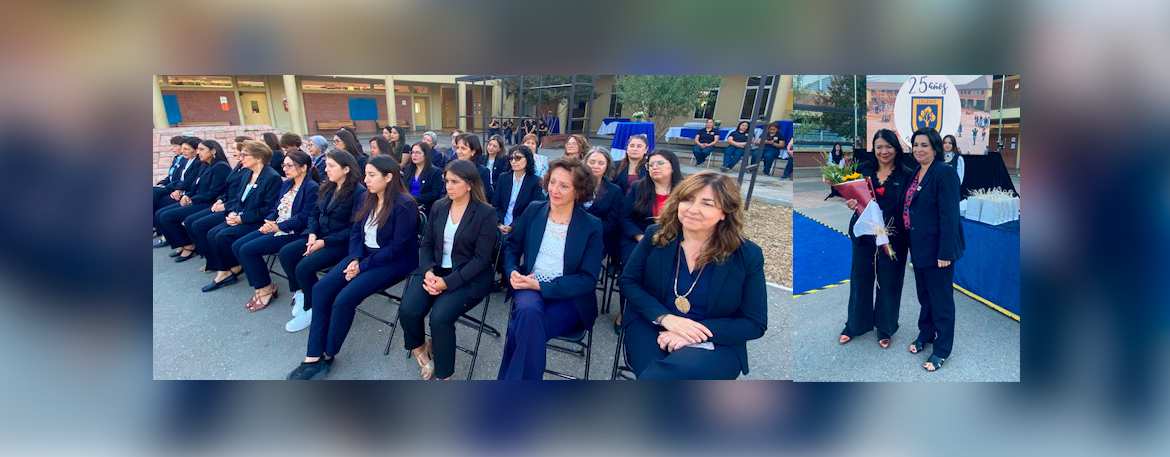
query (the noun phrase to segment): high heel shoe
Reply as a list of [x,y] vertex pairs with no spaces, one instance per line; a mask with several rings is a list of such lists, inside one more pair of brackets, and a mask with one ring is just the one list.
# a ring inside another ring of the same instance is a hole
[[249,307],[248,310],[250,312],[256,312],[261,310],[265,308],[275,300],[278,296],[278,288],[273,288],[272,293],[268,295],[268,300],[264,302],[260,301],[262,296],[256,296],[254,299],[253,306]]

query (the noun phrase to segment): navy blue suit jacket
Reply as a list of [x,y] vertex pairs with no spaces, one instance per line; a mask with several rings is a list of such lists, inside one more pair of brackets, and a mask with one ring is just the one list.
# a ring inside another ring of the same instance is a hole
[[[711,274],[707,318],[700,321],[714,335],[707,341],[732,348],[739,357],[744,375],[750,372],[745,342],[762,337],[767,328],[767,294],[763,269],[764,257],[760,247],[746,239],[723,263],[708,265],[706,274]],[[628,308],[622,326],[626,326],[635,319],[643,319],[649,322],[664,314],[672,314],[675,297],[673,289],[679,248],[679,237],[661,248],[652,244],[653,235],[659,230],[659,225],[652,225],[634,250],[619,281],[622,293],[627,298]]]
[[599,183],[604,189],[604,194],[599,198],[594,200],[587,211],[597,217],[602,221],[603,233],[607,239],[611,238],[619,226],[621,214],[623,207],[623,196],[620,189],[614,183],[603,180]]
[[180,190],[188,192],[194,189],[194,184],[200,173],[205,163],[200,160],[196,157],[187,160],[194,161],[185,171],[182,166],[179,168],[180,180],[169,182],[166,187],[172,190]]
[[251,171],[242,167],[242,164],[237,164],[229,174],[226,179],[226,184],[217,199],[223,201],[224,205],[225,211],[230,212],[238,209],[239,199],[241,195],[243,184],[250,180]]
[[[916,268],[937,267],[937,260],[946,260],[953,261],[961,258],[965,247],[962,225],[959,219],[959,179],[956,171],[940,160],[934,160],[918,184],[920,190],[916,191],[909,204],[910,229],[909,233],[911,258]],[[910,179],[921,170],[921,164],[914,168]],[[898,228],[905,228],[900,223]]]
[[241,186],[241,199],[236,210],[243,224],[258,224],[263,222],[264,218],[276,205],[279,198],[279,193],[282,183],[281,176],[269,167],[265,166],[261,170],[260,175],[256,180],[246,200],[242,198],[243,191],[252,178],[250,173]]
[[[309,217],[318,200],[319,185],[309,177],[305,177],[292,203],[291,216],[288,220],[278,223],[277,227],[282,231],[294,234],[302,233],[308,226]],[[282,185],[277,197],[278,201],[290,190],[295,183],[294,179],[286,179]],[[275,205],[272,210],[264,219],[274,221],[279,218],[277,208]]]
[[493,201],[493,194],[494,188],[492,176],[492,172],[485,166],[477,163],[476,166],[484,186],[486,201],[490,202]]
[[[600,274],[603,247],[601,221],[589,214],[579,205],[575,205],[566,236],[563,275],[549,282],[540,282],[542,296],[547,299],[571,299],[587,329],[591,328],[597,315],[597,308],[595,288]],[[509,234],[504,243],[503,261],[505,278],[510,277],[513,270],[525,275],[533,272],[548,220],[550,206],[549,202],[537,202],[530,205],[514,225],[516,229]]]
[[193,204],[209,204],[214,203],[216,199],[225,188],[227,183],[227,178],[231,171],[231,166],[225,161],[220,161],[204,166],[196,180],[193,190],[187,194],[191,200]]
[[310,214],[307,233],[315,234],[318,239],[324,240],[326,246],[340,245],[348,242],[355,212],[360,206],[368,192],[364,185],[358,183],[347,199],[339,202],[334,200],[335,190],[319,197],[318,202]]
[[[627,182],[628,165],[619,168],[618,173],[610,180],[620,188],[623,195],[629,192],[630,186]],[[639,170],[638,176],[640,180],[648,177],[648,170],[644,167]]]
[[[453,236],[454,240],[451,250],[452,264],[452,272],[442,278],[450,291],[465,287],[469,297],[476,301],[490,293],[494,277],[492,254],[500,234],[495,221],[495,210],[485,203],[470,201]],[[451,200],[445,198],[438,201],[431,210],[422,241],[419,256],[419,267],[412,273],[421,275],[441,265],[446,221],[450,213]]]
[[[358,270],[365,271],[395,262],[409,264],[408,269],[412,270],[417,267],[419,247],[418,232],[418,210],[413,198],[407,195],[397,195],[389,215],[384,225],[377,230],[376,240],[380,248],[375,251],[365,245],[365,220],[352,223],[349,236],[349,249],[346,261],[359,260]],[[364,199],[376,198],[367,193]],[[355,211],[360,210],[360,205],[355,207]]]
[[[438,200],[442,198],[446,195],[446,189],[442,177],[442,170],[438,167],[432,165],[430,169],[424,171],[419,175],[420,185],[419,195],[415,197],[419,206],[428,210]],[[414,178],[413,174],[409,174],[404,177],[408,190]]]
[[[498,182],[501,178],[502,175],[511,171],[511,169],[507,152],[501,151],[498,155],[491,168],[492,183],[493,187],[498,187]],[[493,200],[490,198],[489,202]],[[486,162],[486,156],[484,160]]]
[[[546,199],[541,191],[538,178],[531,174],[526,173],[522,180],[513,210],[513,227],[517,227],[516,222],[524,213],[531,203]],[[511,199],[511,195],[514,184],[514,172],[507,172],[500,177],[492,204],[495,209],[498,223],[503,224]]]
[[186,164],[187,159],[181,155],[176,155],[173,160],[172,164],[168,170],[168,174],[161,180],[155,184],[166,188],[169,183],[179,181],[181,178],[182,167]]
[[644,208],[636,208],[637,194],[637,190],[643,180],[640,180],[635,182],[624,196],[621,211],[621,216],[620,221],[622,236],[631,238],[639,234],[644,234],[647,227],[654,223],[652,207],[648,213]]

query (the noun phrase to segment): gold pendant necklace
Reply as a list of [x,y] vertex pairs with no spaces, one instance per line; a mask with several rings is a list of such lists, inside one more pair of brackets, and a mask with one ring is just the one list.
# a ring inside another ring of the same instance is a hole
[[681,259],[684,254],[681,247],[681,241],[679,245],[678,257],[676,260],[676,275],[675,286],[673,291],[676,297],[675,301],[675,305],[678,310],[686,315],[691,309],[691,305],[687,297],[690,295],[702,274],[705,269],[705,266],[700,268],[699,272],[695,277],[693,283],[685,294],[679,295],[678,290],[678,281],[681,274],[680,270],[681,266]]

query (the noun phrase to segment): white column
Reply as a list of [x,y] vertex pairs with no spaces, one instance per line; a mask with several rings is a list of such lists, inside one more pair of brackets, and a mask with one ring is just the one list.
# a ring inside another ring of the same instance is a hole
[[[560,120],[560,134],[567,134],[569,131],[569,124],[568,122],[570,111],[568,102],[560,101],[557,106],[557,114]],[[551,128],[550,133],[551,135]]]
[[303,136],[307,134],[308,130],[303,124],[303,117],[299,87],[296,81],[296,75],[283,75],[283,79],[285,87],[285,91],[288,96],[291,131],[299,134]]
[[457,126],[460,130],[467,131],[467,125],[466,118],[462,117],[467,115],[466,96],[466,83],[460,82],[457,85],[457,89],[456,93],[457,101]]
[[395,92],[394,89],[394,79],[392,75],[385,75],[385,85],[386,91],[388,123],[392,126],[397,125]]
[[775,88],[776,97],[770,121],[783,120],[791,120],[791,113],[792,107],[788,102],[792,89],[793,79],[793,75],[781,75],[778,84]]
[[[231,76],[231,82],[233,89],[233,95],[237,109],[237,112],[239,120],[239,125],[242,126],[246,124],[245,120],[244,111],[240,95],[238,80],[237,76]],[[270,119],[274,113],[271,113],[271,102],[270,105]],[[272,99],[270,96],[266,98]]]
[[492,106],[489,112],[492,113],[489,117],[499,117],[505,115],[500,110],[503,93],[500,83],[492,86]]
[[153,87],[153,120],[155,129],[164,129],[170,127],[160,87],[158,81],[158,75],[152,75]]

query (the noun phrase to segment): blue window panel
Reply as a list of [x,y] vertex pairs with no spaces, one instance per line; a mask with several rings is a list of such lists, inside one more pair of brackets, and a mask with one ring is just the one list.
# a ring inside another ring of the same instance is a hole
[[377,106],[375,98],[349,98],[350,119],[355,121],[364,120],[377,120]]
[[182,117],[179,109],[179,105],[177,100],[177,96],[173,94],[164,94],[163,97],[164,107],[167,115],[168,123],[176,125],[182,121]]

